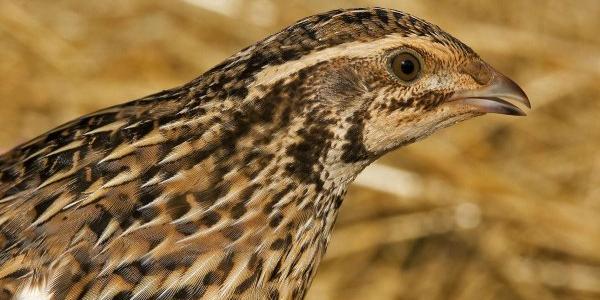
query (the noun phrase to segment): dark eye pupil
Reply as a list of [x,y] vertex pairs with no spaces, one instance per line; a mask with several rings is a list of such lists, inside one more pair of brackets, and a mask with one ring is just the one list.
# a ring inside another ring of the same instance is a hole
[[400,68],[403,73],[407,75],[409,75],[413,73],[415,69],[415,65],[413,61],[409,60],[403,60],[401,63]]
[[416,56],[411,53],[407,52],[402,52],[390,58],[389,72],[390,70],[396,78],[402,81],[407,82],[411,81],[417,78],[421,71],[421,67],[420,62]]

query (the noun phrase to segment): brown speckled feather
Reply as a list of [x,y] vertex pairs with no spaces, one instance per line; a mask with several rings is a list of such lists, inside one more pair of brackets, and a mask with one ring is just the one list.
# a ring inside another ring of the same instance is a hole
[[[45,134],[0,156],[0,298],[36,289],[51,299],[302,299],[328,243],[330,233],[347,186],[365,166],[388,151],[428,135],[436,129],[483,113],[465,107],[441,105],[459,88],[473,88],[483,72],[492,72],[468,47],[431,24],[398,11],[377,8],[332,11],[303,20],[238,53],[186,85],[82,117]],[[456,79],[446,84],[423,80],[410,85],[397,82],[389,73],[383,58],[404,46],[422,53],[424,72]]]

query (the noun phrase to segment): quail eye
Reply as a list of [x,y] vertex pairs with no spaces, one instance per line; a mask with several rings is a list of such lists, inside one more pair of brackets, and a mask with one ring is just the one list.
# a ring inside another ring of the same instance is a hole
[[399,79],[406,82],[414,80],[419,74],[421,70],[421,66],[419,60],[412,54],[407,52],[403,52],[391,57],[390,68],[394,75]]

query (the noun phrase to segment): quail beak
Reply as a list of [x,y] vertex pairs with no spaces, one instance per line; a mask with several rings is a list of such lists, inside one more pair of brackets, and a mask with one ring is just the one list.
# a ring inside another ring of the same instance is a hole
[[494,113],[519,116],[526,116],[525,112],[509,101],[513,101],[521,103],[531,109],[530,101],[524,91],[513,81],[499,72],[494,72],[493,77],[489,84],[481,88],[472,90],[466,90],[457,92],[447,101],[457,102],[472,107],[475,111],[483,113]]

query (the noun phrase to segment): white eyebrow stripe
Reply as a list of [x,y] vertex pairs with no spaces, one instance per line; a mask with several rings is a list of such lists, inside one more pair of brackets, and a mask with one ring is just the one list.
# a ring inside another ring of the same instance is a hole
[[266,86],[271,85],[305,68],[313,66],[321,62],[343,57],[350,58],[356,58],[372,56],[374,54],[389,49],[400,47],[407,42],[417,45],[427,43],[432,43],[427,38],[414,36],[403,36],[398,33],[393,33],[383,38],[368,42],[357,42],[345,43],[334,47],[328,48],[308,54],[297,60],[292,61],[279,65],[269,66],[264,69],[255,75],[255,80],[252,84],[253,87],[264,85]]

